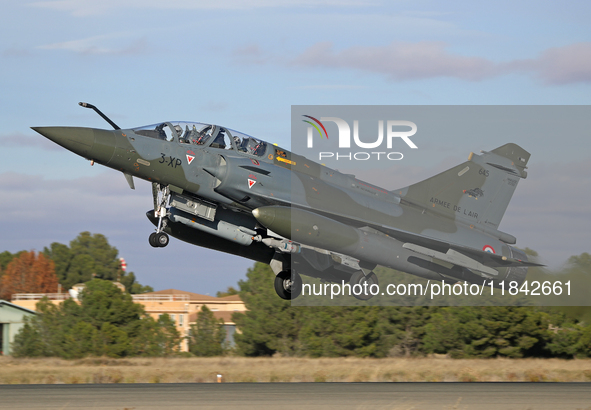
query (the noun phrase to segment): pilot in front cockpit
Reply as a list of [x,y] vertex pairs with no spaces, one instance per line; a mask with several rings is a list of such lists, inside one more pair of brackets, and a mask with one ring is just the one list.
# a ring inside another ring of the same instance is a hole
[[189,144],[191,143],[196,144],[196,139],[199,134],[194,124],[191,130],[190,130],[188,126],[189,125],[185,125],[185,131],[181,138],[180,136],[179,138],[179,142],[182,143]]
[[193,143],[197,145],[202,145],[206,144],[209,140],[211,136],[212,130],[212,126],[208,126],[196,134],[197,139],[193,139]]

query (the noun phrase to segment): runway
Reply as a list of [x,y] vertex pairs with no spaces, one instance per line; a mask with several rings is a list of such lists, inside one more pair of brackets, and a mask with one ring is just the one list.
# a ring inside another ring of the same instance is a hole
[[124,410],[163,409],[256,409],[348,409],[365,410],[372,409],[395,410],[453,410],[490,410],[494,409],[515,410],[591,410],[591,383],[235,383],[209,384],[111,384],[79,385],[0,385],[0,409],[96,409]]

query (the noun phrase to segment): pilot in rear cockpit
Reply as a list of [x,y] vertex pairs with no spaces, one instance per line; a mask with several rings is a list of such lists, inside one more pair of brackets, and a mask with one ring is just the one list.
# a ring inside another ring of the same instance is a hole
[[240,138],[238,136],[234,136],[233,138],[238,151],[245,151],[245,149],[241,146],[242,142]]
[[225,149],[226,147],[226,145],[224,139],[224,129],[220,130],[215,139],[212,143],[211,146],[212,148],[216,148]]

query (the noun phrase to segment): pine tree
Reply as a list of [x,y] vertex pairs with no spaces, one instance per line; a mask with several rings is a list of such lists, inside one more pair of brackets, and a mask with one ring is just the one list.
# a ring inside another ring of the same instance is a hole
[[224,322],[220,319],[215,319],[214,314],[204,304],[197,315],[197,319],[195,324],[191,326],[191,335],[189,341],[189,346],[190,352],[198,356],[204,357],[219,356],[224,354],[224,342],[226,334],[225,330],[223,326]]
[[142,293],[154,291],[150,286],[143,286],[136,282],[136,278],[134,272],[122,272],[117,249],[109,244],[107,238],[101,234],[92,234],[88,232],[81,232],[76,239],[71,241],[69,246],[55,242],[51,244],[49,248],[45,247],[43,253],[54,261],[57,275],[61,284],[67,289],[78,283],[86,283],[94,278],[114,281],[119,280],[130,293]]
[[146,315],[142,306],[133,302],[130,295],[123,292],[110,281],[96,279],[89,282],[79,296],[80,304],[70,298],[57,305],[45,298],[38,302],[36,308],[38,314],[30,319],[18,333],[14,343],[14,355],[34,357],[45,356],[54,356],[69,359],[87,356],[100,356],[119,357],[139,355],[144,356],[160,356],[172,354],[178,350],[180,337],[173,322],[168,318],[161,318],[157,321]]
[[273,286],[274,274],[269,266],[261,263],[255,263],[254,267],[247,270],[247,280],[239,282],[241,299],[244,301],[247,311],[243,313],[234,313],[232,318],[240,331],[234,336],[239,352],[246,356],[263,356],[278,353],[287,356],[302,355],[301,344],[299,339],[300,323],[306,308],[292,308],[290,301],[280,299],[276,294]]

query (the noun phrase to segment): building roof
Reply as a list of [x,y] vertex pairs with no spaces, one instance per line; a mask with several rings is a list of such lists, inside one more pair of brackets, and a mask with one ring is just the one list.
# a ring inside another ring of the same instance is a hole
[[215,302],[241,301],[242,301],[239,295],[232,295],[220,298],[212,296],[206,295],[175,289],[168,289],[164,290],[140,294],[143,295],[188,295],[190,301]]
[[242,301],[242,300],[239,295],[232,295],[228,296],[222,297],[217,298],[226,301]]
[[33,310],[29,309],[12,303],[4,300],[0,300],[0,305],[4,305],[24,311],[28,313],[36,314],[38,313]]
[[174,289],[168,289],[152,292],[145,293],[141,295],[189,295],[189,300],[194,301],[206,301],[210,302],[219,301],[220,299],[212,296],[199,294],[191,292]]

